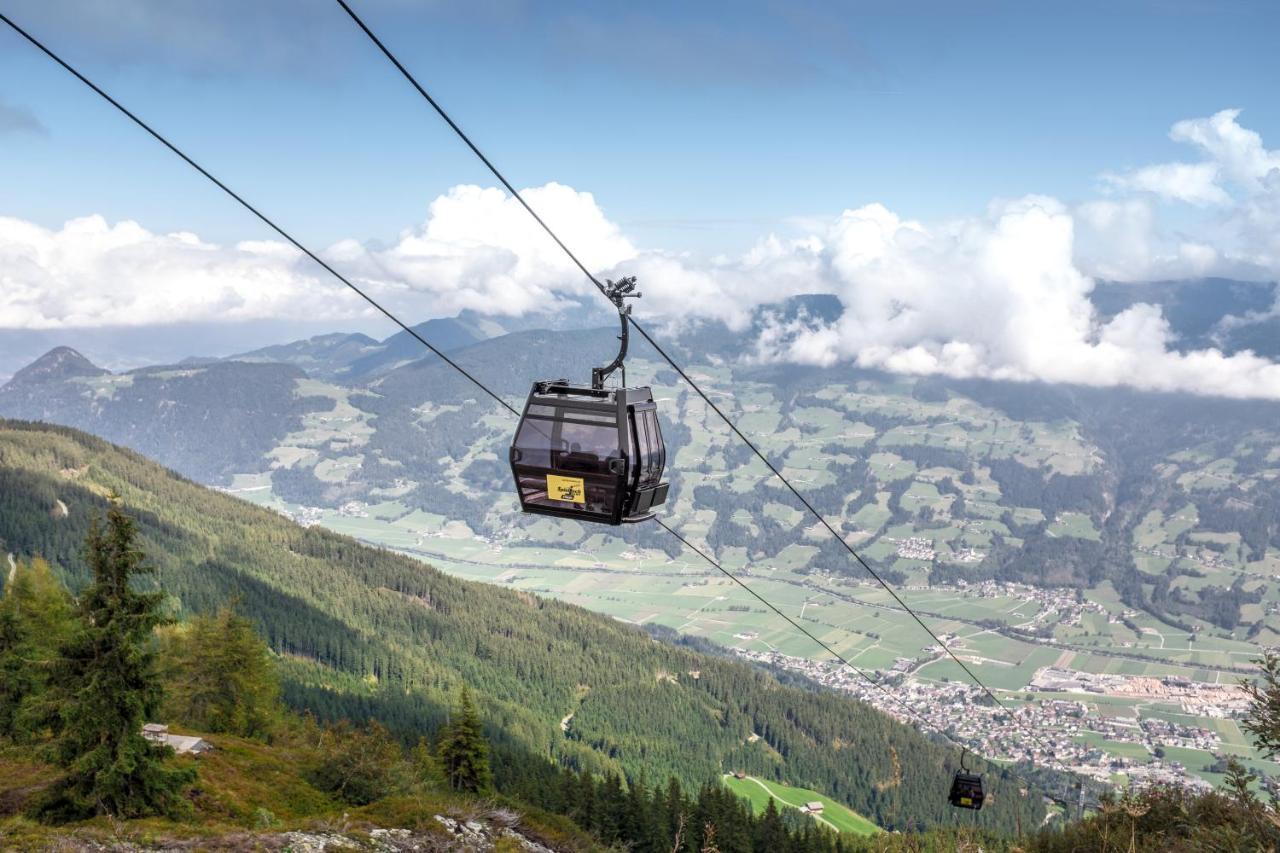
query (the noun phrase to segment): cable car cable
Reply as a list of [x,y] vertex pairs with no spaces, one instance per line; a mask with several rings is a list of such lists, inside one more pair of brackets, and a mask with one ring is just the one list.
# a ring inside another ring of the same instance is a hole
[[933,729],[955,746],[963,750],[968,749],[922,715],[864,670],[852,663],[834,649],[745,583],[741,578],[727,570],[717,561],[659,518],[655,522],[689,549],[755,598],[828,653],[837,661],[852,670],[895,702],[911,716],[922,723],[924,727]]
[[481,161],[596,287],[601,293],[605,293],[605,286],[589,270],[525,200],[522,196],[440,105],[401,63],[397,58],[344,0],[335,0],[341,7],[395,67]]
[[[852,663],[833,648],[748,585],[738,576],[730,572],[708,554],[659,518],[655,522],[685,546],[755,598],[846,667],[852,670],[883,693],[926,729],[931,729],[953,746],[961,750],[960,769],[953,780],[948,800],[962,808],[977,810],[981,809],[984,798],[981,776],[969,770],[964,759],[970,749],[938,725],[924,716],[864,670]],[[999,773],[1009,775],[1029,785],[1035,784],[1010,767],[998,767]],[[957,784],[961,785],[961,791],[957,793]]]
[[512,406],[406,324],[313,252],[154,129],[7,16],[0,11],[0,20],[88,87],[269,227],[401,328],[508,410],[519,415]]
[[[0,20],[23,38],[106,101],[129,119],[216,186],[309,258],[423,345],[434,354],[497,402],[510,413],[519,417],[519,413],[504,399],[400,319],[357,286],[259,210],[180,149],[174,144],[58,55],[1,11]],[[663,357],[682,376],[734,431],[768,466],[816,516],[817,513],[791,485],[763,454],[759,451],[706,395],[640,326],[632,321],[642,335]],[[757,593],[710,559],[710,557],[695,547],[675,531],[659,520],[659,522],[666,530],[709,562],[745,588],[753,595],[828,651],[837,657],[843,663],[856,671],[862,672],[833,651],[809,632],[788,617]],[[598,287],[604,288],[582,265],[536,214],[520,199],[522,203],[537,220]],[[897,598],[896,594],[858,557],[859,561]],[[935,725],[929,724],[926,719],[926,724],[933,728],[954,744],[954,740]],[[924,721],[914,710],[903,704],[913,716]],[[887,689],[864,674],[876,686],[888,693]],[[915,615],[905,603],[898,599],[908,613]],[[461,135],[461,131],[450,121],[451,126]],[[350,12],[350,10],[342,0],[337,1]],[[902,703],[899,698],[888,694],[897,702]],[[510,189],[510,185],[499,175],[505,185]],[[497,174],[486,158],[485,162]],[[1005,768],[1006,771],[1017,775],[1015,771],[1010,771]],[[511,190],[519,199],[519,194]],[[827,524],[828,530],[833,529]],[[397,67],[404,68],[397,63]],[[915,620],[920,621],[917,615]]]
[[[901,607],[994,703],[1007,711],[1011,710],[905,601],[893,587],[852,547],[814,506],[799,492],[773,463],[737,426],[647,331],[632,317],[631,324],[654,349],[728,426],[844,548]],[[603,295],[607,289],[528,203],[514,186],[417,80],[345,0],[334,0],[338,4],[400,73],[513,196]],[[1022,727],[1052,759],[1054,754],[1031,728]]]

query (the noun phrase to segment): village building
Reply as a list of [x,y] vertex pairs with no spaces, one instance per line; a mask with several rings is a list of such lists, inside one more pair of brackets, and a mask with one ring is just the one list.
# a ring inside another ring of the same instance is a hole
[[169,733],[167,725],[154,723],[145,723],[142,732],[144,738],[154,743],[171,747],[178,754],[200,755],[213,749],[213,745],[206,740],[197,736],[190,736],[178,735]]

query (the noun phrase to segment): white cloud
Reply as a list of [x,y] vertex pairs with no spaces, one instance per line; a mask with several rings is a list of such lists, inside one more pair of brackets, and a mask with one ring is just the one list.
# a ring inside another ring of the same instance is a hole
[[1182,354],[1173,350],[1169,326],[1155,306],[1137,305],[1104,324],[1098,319],[1088,298],[1094,282],[1074,264],[1074,221],[1070,211],[1052,198],[1030,197],[993,206],[986,216],[930,228],[903,220],[878,205],[845,212],[830,230],[827,253],[833,275],[828,282],[846,305],[845,315],[833,325],[815,326],[802,320],[769,324],[758,343],[758,358],[827,365],[845,362],[897,372],[1014,380],[1033,380],[1211,394],[1247,398],[1280,398],[1280,366],[1249,353],[1227,356],[1213,349]]
[[1123,174],[1105,174],[1104,181],[1119,189],[1153,193],[1167,200],[1186,202],[1197,205],[1220,205],[1232,202],[1227,185],[1247,194],[1263,191],[1269,173],[1280,168],[1280,151],[1266,150],[1259,134],[1240,125],[1237,120],[1242,111],[1228,108],[1208,117],[1182,120],[1175,123],[1168,134],[1173,141],[1189,144],[1199,149],[1205,159],[1198,163],[1173,162],[1151,165]]
[[1153,193],[1167,200],[1180,201],[1198,205],[1219,205],[1228,203],[1232,198],[1217,184],[1219,167],[1211,162],[1191,164],[1178,162],[1150,166],[1122,175],[1107,175],[1103,178],[1113,186],[1121,189]]
[[[413,316],[424,313],[437,316],[469,308],[497,314],[519,315],[557,309],[563,296],[585,294],[594,287],[519,204],[499,189],[457,186],[431,204],[426,223],[419,229],[402,233],[397,243],[386,250],[369,249],[350,241],[331,249],[356,275],[382,292],[397,293],[399,308]],[[553,183],[521,192],[523,196],[556,233],[577,251],[586,268],[598,273],[636,256],[637,250],[597,205],[591,194]]]
[[[875,203],[851,209],[792,240],[768,235],[740,257],[706,259],[638,248],[587,194],[556,183],[524,191],[530,203],[598,276],[638,275],[645,296],[639,312],[671,323],[710,318],[745,331],[756,307],[802,293],[826,292],[839,296],[847,311],[832,325],[807,317],[768,321],[756,345],[756,358],[828,365],[847,363],[907,373],[1057,382],[1280,399],[1280,366],[1248,353],[1176,352],[1168,325],[1155,307],[1141,304],[1102,324],[1089,301],[1095,275],[1115,279],[1158,279],[1214,274],[1254,276],[1280,272],[1280,168],[1257,134],[1239,127],[1235,110],[1176,124],[1172,135],[1206,154],[1204,164],[1165,164],[1132,172],[1111,182],[1120,195],[1070,207],[1041,195],[994,203],[983,214],[941,223],[919,223]],[[336,319],[368,316],[370,309],[287,245],[272,239],[217,246],[185,233],[155,234],[132,222],[109,223],[89,216],[52,230],[11,218],[0,218],[0,329],[141,325],[203,320]],[[592,297],[590,284],[513,199],[496,189],[460,185],[432,202],[424,222],[385,247],[344,240],[324,250],[325,258],[405,319],[419,320],[469,309],[511,315],[553,311]],[[1180,234],[1161,228],[1161,199],[1205,204],[1211,218]]]
[[[310,320],[336,319],[369,315],[368,306],[285,242],[247,241],[231,246],[209,244],[190,234],[155,234],[130,221],[113,224],[92,215],[52,231],[14,218],[0,218],[0,328],[131,326],[199,320],[239,321],[264,318]],[[511,315],[555,309],[563,296],[586,292],[592,286],[517,204],[499,190],[460,185],[433,202],[423,227],[403,233],[391,248],[371,248],[354,241],[342,241],[321,253],[370,295],[387,301],[398,314],[414,319],[452,315],[466,308]],[[581,249],[583,262],[594,270],[604,270],[636,255],[636,250],[596,205],[591,195],[555,184],[526,191],[526,197],[562,237]]]
[[1209,157],[1211,162],[1220,166],[1226,178],[1251,192],[1261,189],[1263,179],[1271,170],[1280,169],[1280,151],[1265,150],[1260,134],[1244,128],[1237,122],[1241,109],[1226,109],[1210,117],[1184,120],[1175,123],[1170,133],[1172,140],[1194,144]]
[[[1194,147],[1205,158],[1199,163],[1176,162],[1150,165],[1127,173],[1103,175],[1104,183],[1121,194],[1138,193],[1138,197],[1087,203],[1081,207],[1083,260],[1090,272],[1106,277],[1133,279],[1217,275],[1247,278],[1280,277],[1280,150],[1267,150],[1259,133],[1239,125],[1240,109],[1227,109],[1206,117],[1182,120],[1173,125],[1169,138]],[[1160,228],[1153,208],[1141,199],[1148,192],[1166,202],[1185,203],[1208,210],[1199,220],[1182,226],[1180,235]],[[1123,232],[1133,240],[1126,247],[1116,235]]]
[[354,302],[329,288],[321,291],[312,272],[299,268],[296,251],[271,244],[211,245],[187,233],[157,235],[130,221],[110,225],[99,215],[69,221],[57,231],[12,218],[0,218],[0,328],[43,329],[69,327],[129,326],[211,319],[235,320],[312,315],[319,318],[352,315]]
[[1258,269],[1233,263],[1228,270],[1218,249],[1208,243],[1160,232],[1156,208],[1145,198],[1131,198],[1119,200],[1104,199],[1083,203],[1072,210],[1076,228],[1074,256],[1081,269],[1101,279],[1119,281],[1168,280],[1200,277],[1212,274],[1238,275],[1245,278],[1256,277]]

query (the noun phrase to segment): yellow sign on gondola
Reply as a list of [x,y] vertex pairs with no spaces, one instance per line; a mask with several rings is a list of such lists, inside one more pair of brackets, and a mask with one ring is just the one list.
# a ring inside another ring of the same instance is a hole
[[568,477],[548,474],[546,478],[547,484],[547,494],[551,499],[571,502],[585,505],[585,486],[582,478]]

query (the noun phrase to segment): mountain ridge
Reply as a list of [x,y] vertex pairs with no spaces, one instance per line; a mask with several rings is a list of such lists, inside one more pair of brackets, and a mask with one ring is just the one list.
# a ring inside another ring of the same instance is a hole
[[0,386],[0,393],[11,386],[15,388],[57,380],[79,377],[92,377],[107,374],[111,372],[95,365],[87,358],[76,350],[68,346],[56,346],[16,372],[8,382]]

